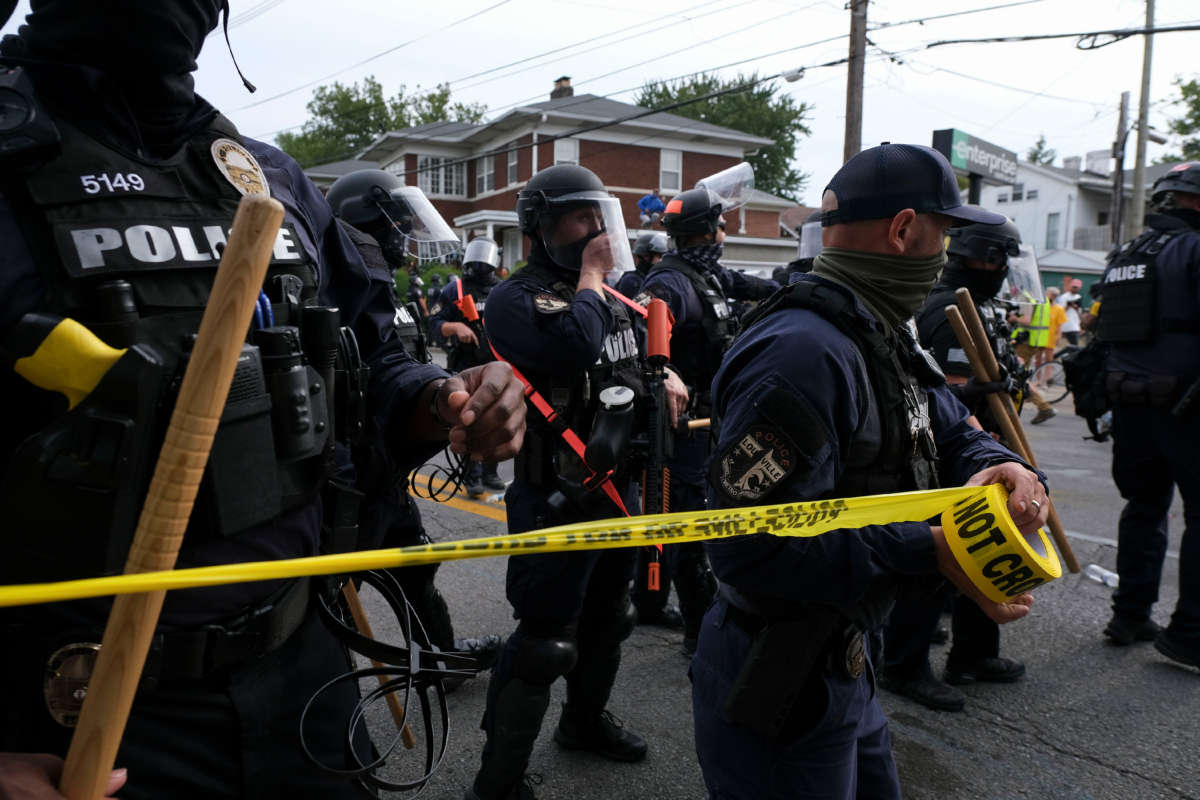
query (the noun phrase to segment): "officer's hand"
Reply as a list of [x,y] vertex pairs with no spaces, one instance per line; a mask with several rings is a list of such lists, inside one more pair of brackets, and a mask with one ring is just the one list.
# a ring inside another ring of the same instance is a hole
[[492,362],[481,366],[469,368],[446,380],[439,388],[437,398],[439,416],[444,420],[454,421],[448,435],[452,452],[469,453],[474,460],[493,462],[506,460],[515,456],[520,449],[525,431],[524,385],[513,375],[512,368],[504,362]]
[[586,246],[582,255],[581,278],[597,279],[602,282],[607,273],[613,268],[615,261],[612,251],[612,242],[608,235],[602,234],[593,238]]
[[[0,753],[0,797],[36,800],[66,800],[58,791],[57,786],[63,767],[63,760],[57,756],[46,754]],[[110,797],[124,785],[127,775],[126,769],[112,770],[105,792],[105,797]]]
[[686,386],[676,373],[666,368],[665,373],[664,387],[666,394],[671,428],[676,426],[678,418],[688,406],[689,394]]
[[1033,602],[1032,594],[1024,593],[1007,602],[998,603],[990,599],[974,585],[960,567],[947,542],[941,526],[931,526],[934,540],[938,571],[945,577],[961,592],[973,600],[988,617],[998,624],[1003,624],[1017,620],[1027,615]]
[[974,475],[966,482],[965,486],[981,486],[996,483],[1003,484],[1009,492],[1008,509],[1014,522],[1023,534],[1032,534],[1045,524],[1049,511],[1049,501],[1046,491],[1036,474],[1015,462],[1005,462],[985,469]]
[[469,325],[462,323],[453,322],[443,325],[442,333],[443,337],[452,336],[461,343],[478,346],[479,343],[476,335]]

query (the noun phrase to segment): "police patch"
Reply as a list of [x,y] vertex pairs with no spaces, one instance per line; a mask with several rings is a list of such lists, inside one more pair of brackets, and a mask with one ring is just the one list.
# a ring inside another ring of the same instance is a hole
[[432,308],[429,309],[429,313],[431,316],[439,313],[442,307],[440,302],[434,304]]
[[548,293],[542,293],[535,296],[533,301],[535,309],[541,313],[548,314],[559,313],[568,308],[570,304],[565,300],[555,295]]
[[762,425],[751,427],[740,439],[726,450],[713,464],[710,476],[716,485],[729,499],[739,501],[757,501],[762,499],[794,471],[797,460],[797,449],[786,435],[776,428]]
[[632,298],[633,302],[644,307],[648,307],[649,303],[656,297],[648,291],[644,291]]
[[212,143],[210,151],[218,168],[228,181],[244,196],[255,195],[270,195],[266,177],[262,169],[252,154],[240,144],[230,139],[220,138]]

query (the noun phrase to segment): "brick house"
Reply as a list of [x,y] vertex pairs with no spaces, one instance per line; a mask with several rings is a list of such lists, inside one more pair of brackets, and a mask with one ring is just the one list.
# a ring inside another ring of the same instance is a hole
[[[578,163],[594,171],[621,202],[631,239],[639,230],[638,200],[657,186],[666,198],[694,185],[698,179],[735,164],[772,140],[668,113],[657,113],[562,139],[544,140],[583,127],[629,117],[644,108],[588,94],[574,95],[568,78],[559,78],[549,100],[515,108],[486,123],[441,122],[384,133],[359,154],[359,160],[317,166],[305,171],[319,185],[327,186],[337,176],[358,167],[380,167],[421,188],[465,242],[477,235],[489,235],[502,246],[504,263],[509,267],[528,256],[528,244],[517,227],[515,207],[517,193],[534,172],[558,163]],[[781,226],[780,213],[795,206],[794,202],[755,190],[748,203],[728,220],[725,265],[763,274],[795,257],[795,234]]]

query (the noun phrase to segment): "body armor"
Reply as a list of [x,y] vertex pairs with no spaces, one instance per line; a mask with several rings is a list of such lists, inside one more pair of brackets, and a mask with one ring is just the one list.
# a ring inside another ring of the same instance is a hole
[[[24,170],[11,172],[1,187],[47,287],[39,312],[76,319],[111,346],[130,349],[139,359],[107,374],[94,392],[68,412],[55,394],[38,390],[8,371],[2,378],[21,411],[4,441],[6,468],[2,494],[7,530],[14,534],[4,572],[8,580],[50,580],[121,571],[159,444],[242,192],[267,191],[265,176],[228,121],[219,116],[176,155],[163,163],[143,160],[106,145],[60,119],[55,121],[61,136],[60,154]],[[313,501],[324,483],[331,459],[332,403],[327,403],[333,356],[322,373],[310,366],[325,357],[304,352],[314,328],[302,320],[316,301],[318,280],[311,234],[296,213],[289,213],[278,233],[259,311],[263,318],[242,352],[187,535],[229,537]],[[323,309],[325,332],[319,347],[336,348],[337,310]],[[306,395],[304,412],[291,408],[297,387]]]
[[[1106,342],[1112,344],[1143,344],[1151,342],[1159,331],[1157,277],[1157,256],[1168,242],[1188,228],[1180,226],[1172,226],[1166,229],[1152,227],[1124,245],[1108,263],[1103,278],[1103,301],[1098,335]],[[1173,321],[1163,319],[1161,325],[1169,328]]]

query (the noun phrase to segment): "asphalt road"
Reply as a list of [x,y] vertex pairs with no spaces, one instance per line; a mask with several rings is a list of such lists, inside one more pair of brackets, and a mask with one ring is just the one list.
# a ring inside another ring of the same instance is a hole
[[[1002,631],[1002,653],[1027,663],[1027,677],[1018,684],[965,686],[969,705],[962,713],[937,713],[883,691],[905,796],[909,798],[1047,798],[1081,800],[1200,797],[1200,672],[1171,663],[1146,644],[1122,649],[1107,645],[1100,632],[1108,618],[1111,590],[1081,575],[1069,575],[1038,589],[1032,615]],[[679,632],[640,626],[627,642],[610,709],[647,738],[651,753],[643,763],[627,766],[560,750],[550,739],[564,688],[559,681],[529,768],[545,780],[537,792],[541,798],[681,800],[706,797],[693,749],[689,686]],[[1111,445],[1084,441],[1084,422],[1072,416],[1068,400],[1054,420],[1027,429],[1080,563],[1115,569],[1116,523],[1122,504],[1109,475]],[[499,557],[442,565],[437,580],[450,605],[458,636],[508,632],[515,626],[503,592],[505,562]],[[450,743],[444,760],[423,796],[458,799],[473,776],[484,739],[479,727],[488,682],[484,675],[450,694]],[[503,522],[467,510],[421,501],[427,528],[436,540],[504,533]],[[1177,595],[1181,510],[1177,501],[1171,512],[1172,538],[1155,619],[1165,625]],[[420,767],[417,751],[402,751],[391,760],[392,775],[410,774]],[[395,730],[387,717],[377,714],[371,723],[377,740]],[[378,605],[367,597],[378,635],[390,630]],[[942,668],[946,648],[934,647],[933,667]],[[487,506],[493,518],[503,506]]]

